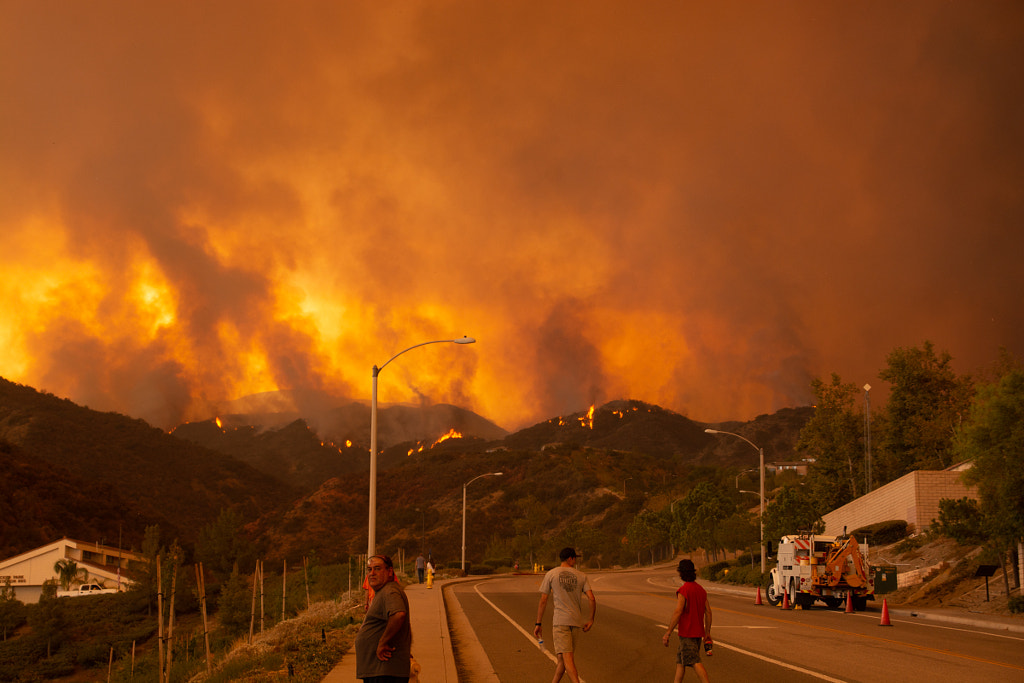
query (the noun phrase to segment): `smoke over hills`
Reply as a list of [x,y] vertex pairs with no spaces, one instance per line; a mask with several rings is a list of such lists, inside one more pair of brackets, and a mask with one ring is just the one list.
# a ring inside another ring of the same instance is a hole
[[1024,272],[1017,264],[1024,234],[1024,102],[1019,82],[1024,8],[1019,2],[779,3],[659,1],[629,8],[615,1],[495,3],[455,0],[415,5],[387,0],[223,3],[55,2],[5,2],[0,33],[0,218],[5,240],[0,255],[0,374],[93,407],[137,416],[162,429],[223,414],[237,397],[284,390],[368,401],[371,368],[411,344],[469,334],[480,341],[472,347],[429,346],[388,367],[380,378],[383,403],[460,405],[511,430],[629,396],[704,420],[744,419],[811,402],[809,379],[835,371],[858,385],[874,380],[890,349],[932,341],[968,373],[994,359],[1000,345],[1024,357]]

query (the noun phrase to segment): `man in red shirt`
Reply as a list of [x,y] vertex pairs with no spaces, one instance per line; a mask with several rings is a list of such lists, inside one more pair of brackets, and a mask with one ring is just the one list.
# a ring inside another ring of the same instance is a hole
[[677,571],[684,584],[677,590],[677,604],[666,632],[663,637],[663,643],[667,648],[673,629],[678,625],[678,633],[680,638],[674,683],[679,683],[684,679],[686,666],[692,666],[702,683],[708,683],[709,679],[707,671],[700,659],[702,641],[710,641],[710,632],[712,621],[712,610],[705,590],[696,581],[696,571],[692,560],[684,559],[679,562]]

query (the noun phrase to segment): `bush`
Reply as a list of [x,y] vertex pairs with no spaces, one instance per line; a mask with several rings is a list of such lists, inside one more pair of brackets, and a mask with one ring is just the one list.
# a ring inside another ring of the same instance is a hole
[[495,568],[488,566],[478,566],[471,569],[467,569],[467,574],[478,575],[490,575],[495,573]]
[[921,547],[928,542],[928,537],[924,534],[918,534],[918,535],[904,539],[895,546],[895,551],[901,554],[905,554]]
[[1017,595],[1009,598],[1008,603],[1009,611],[1014,614],[1024,612],[1024,596]]
[[706,566],[700,570],[700,576],[709,580],[718,580],[719,575],[731,568],[731,563],[728,561],[721,561]]
[[938,532],[955,540],[959,545],[972,545],[981,543],[985,537],[983,529],[983,517],[976,500],[965,497],[958,500],[948,499],[941,499],[939,503],[939,517],[936,526]]
[[484,560],[483,564],[490,567],[495,570],[502,567],[511,567],[513,563],[512,558],[492,558]]
[[880,545],[894,543],[905,538],[907,533],[907,522],[904,520],[889,520],[865,526],[853,531],[850,535],[859,539],[863,539],[870,544],[876,544]]

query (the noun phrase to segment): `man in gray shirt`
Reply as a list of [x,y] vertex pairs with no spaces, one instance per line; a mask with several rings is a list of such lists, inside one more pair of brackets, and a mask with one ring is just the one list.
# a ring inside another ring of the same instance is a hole
[[[561,565],[551,570],[545,575],[540,588],[540,598],[534,632],[538,639],[542,637],[542,621],[550,594],[554,597],[553,630],[552,644],[557,661],[552,683],[558,683],[566,671],[573,683],[579,683],[580,679],[574,657],[575,646],[579,633],[589,631],[593,624],[596,611],[596,599],[585,573],[574,568],[578,557],[573,547],[565,547],[559,554]],[[589,601],[589,617],[584,620],[583,603],[584,595]]]
[[372,683],[389,683],[408,680],[410,676],[411,645],[412,637],[409,622],[409,603],[404,591],[397,582],[391,558],[383,555],[374,555],[369,558],[367,566],[369,583],[375,592],[355,641],[356,661],[356,677]]

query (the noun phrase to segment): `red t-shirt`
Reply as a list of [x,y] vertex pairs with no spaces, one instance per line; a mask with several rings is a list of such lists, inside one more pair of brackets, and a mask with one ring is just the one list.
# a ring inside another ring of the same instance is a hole
[[707,599],[707,592],[697,582],[687,581],[677,590],[677,594],[683,596],[686,600],[683,611],[678,624],[678,633],[680,637],[696,638],[704,636],[704,617]]

